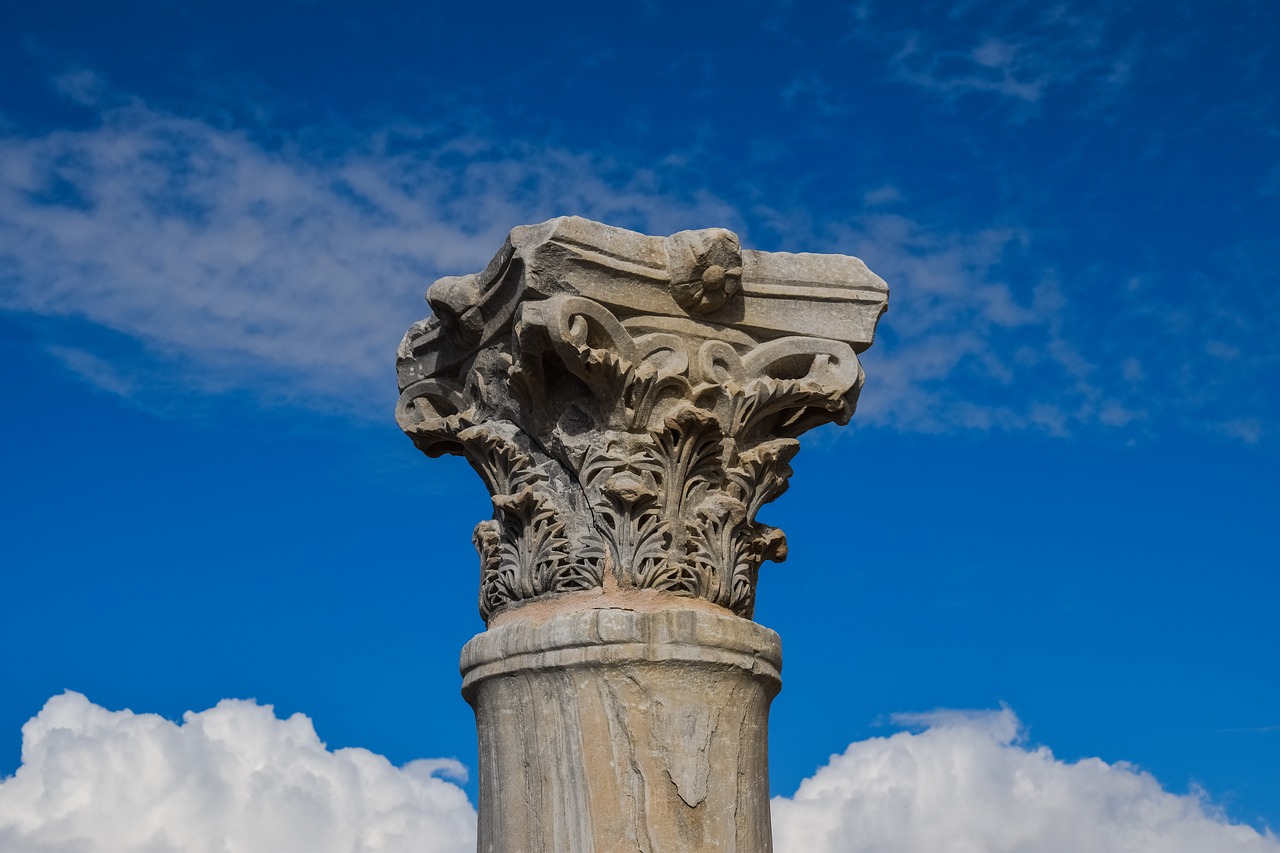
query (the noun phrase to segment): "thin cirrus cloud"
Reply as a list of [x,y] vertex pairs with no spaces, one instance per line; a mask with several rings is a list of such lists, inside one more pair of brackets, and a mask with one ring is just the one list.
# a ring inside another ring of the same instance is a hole
[[[1118,37],[1117,12],[1097,11],[1080,12],[1063,6],[1023,2],[979,3],[935,3],[911,9],[910,17],[899,16],[893,7],[870,10],[860,17],[855,32],[877,41],[891,53],[889,65],[892,78],[951,102],[970,94],[987,94],[1002,100],[1021,117],[1052,92],[1081,84],[1096,99],[1123,85],[1133,64],[1141,59],[1138,43]],[[923,20],[947,20],[949,25],[929,30],[918,25]]]
[[[696,163],[637,168],[624,156],[405,125],[370,135],[312,131],[267,140],[244,130],[118,98],[97,108],[97,123],[87,129],[0,138],[0,310],[107,330],[133,344],[123,356],[86,335],[61,334],[45,351],[70,372],[108,391],[148,406],[179,389],[211,396],[246,391],[260,400],[354,414],[384,411],[391,388],[389,354],[405,328],[425,312],[420,295],[434,277],[482,268],[511,226],[572,212],[656,234],[715,224],[740,230],[749,245],[776,244],[858,254],[892,284],[893,295],[880,343],[867,354],[870,382],[863,396],[860,423],[912,432],[1026,430],[1062,435],[1084,430],[1144,426],[1184,399],[1204,397],[1202,387],[1153,395],[1162,381],[1132,335],[1115,336],[1103,351],[1079,344],[1091,292],[1076,281],[1064,287],[1052,264],[1034,256],[1035,235],[1014,225],[963,228],[924,222],[898,212],[908,201],[890,184],[868,189],[868,207],[840,219],[758,203],[743,214],[696,179]],[[1237,440],[1257,441],[1261,434],[1253,413],[1226,410]]]
[[[156,715],[109,711],[70,691],[52,698],[23,729],[23,763],[13,777],[0,781],[0,848],[15,853],[135,853],[212,853],[231,850],[259,853],[305,850],[309,853],[461,853],[475,849],[475,810],[452,779],[466,778],[463,767],[451,759],[414,761],[400,768],[364,749],[328,750],[304,715],[278,720],[270,707],[230,699],[175,724]],[[1090,759],[1065,764],[1043,747],[1029,748],[1020,741],[1021,724],[1008,708],[993,712],[944,712],[901,716],[896,723],[925,729],[856,742],[803,782],[794,796],[773,798],[772,806],[777,853],[914,853],[920,849],[956,853],[1092,853],[1123,850],[1136,853],[1277,853],[1280,845],[1274,835],[1228,822],[1197,794],[1174,796],[1137,768]]]
[[[334,156],[289,145],[274,149],[240,130],[159,111],[135,101],[103,109],[98,127],[0,141],[0,309],[59,318],[80,318],[137,341],[167,362],[181,361],[197,387],[218,390],[231,385],[319,400],[327,407],[357,399],[372,382],[387,383],[387,353],[407,324],[425,312],[419,297],[433,276],[482,266],[514,223],[571,211],[657,228],[670,228],[679,216],[722,222],[729,212],[711,199],[673,198],[647,192],[644,174],[611,183],[591,156],[554,148],[494,148],[483,141],[459,136],[444,140],[365,139]],[[53,354],[73,369],[89,361],[64,347]],[[132,386],[118,364],[108,391]]]

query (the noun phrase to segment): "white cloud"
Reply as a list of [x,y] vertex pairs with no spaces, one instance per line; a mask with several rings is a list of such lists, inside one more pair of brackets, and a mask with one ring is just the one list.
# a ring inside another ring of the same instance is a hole
[[851,223],[830,227],[829,243],[864,258],[892,287],[890,311],[884,318],[876,345],[863,357],[869,378],[859,403],[859,423],[924,432],[1031,430],[1062,436],[1081,428],[1118,426],[1115,412],[1135,410],[1123,423],[1138,419],[1137,407],[1114,397],[1126,388],[1106,386],[1093,378],[1094,367],[1071,342],[1071,324],[1078,311],[1049,269],[1025,261],[1030,235],[1015,227],[960,230],[932,227],[904,215],[873,210]]
[[22,765],[16,775],[0,783],[0,850],[10,853],[369,853],[471,853],[475,850],[475,813],[461,788],[432,774],[466,775],[460,764],[453,760],[418,761],[397,769],[382,757],[362,749],[327,750],[304,715],[278,720],[269,706],[227,699],[208,711],[187,714],[179,725],[155,715],[108,711],[71,692],[50,699],[42,711],[23,727]]
[[1046,747],[1026,747],[1019,741],[1020,725],[1012,710],[980,713],[950,712],[895,716],[898,725],[929,726],[921,733],[902,732],[855,743],[802,783],[794,796],[773,799],[775,853],[1128,853],[1278,853],[1280,844],[1274,835],[1227,822],[1197,793],[1181,796],[1166,792],[1151,775],[1124,763],[1108,764],[1094,757],[1070,764],[1056,759]]
[[[98,127],[0,141],[0,309],[88,321],[143,344],[124,355],[95,352],[91,339],[56,343],[46,349],[69,369],[108,392],[134,398],[186,388],[206,393],[248,388],[260,398],[382,417],[394,391],[390,352],[405,328],[426,312],[419,296],[434,276],[481,269],[512,225],[572,211],[656,233],[712,224],[743,228],[730,207],[693,183],[669,192],[653,171],[629,169],[606,156],[406,127],[361,140],[340,134],[309,147],[305,136],[268,143],[240,130],[153,109],[135,100],[102,108]],[[830,249],[865,256],[894,285],[893,341],[872,352],[877,365],[863,420],[899,428],[933,430],[1040,427],[1024,413],[964,397],[986,389],[950,382],[957,374],[978,376],[1003,388],[1016,378],[999,350],[1001,330],[1044,324],[1043,313],[991,275],[1005,247],[1024,238],[1013,228],[940,236],[906,217],[881,212],[834,236]],[[794,230],[805,218],[788,213],[772,219],[760,209],[765,228]],[[885,185],[870,194],[876,203],[890,202],[898,191]]]
[[[1105,365],[1128,358],[1139,343],[1133,333],[1099,336],[1094,327],[1099,283],[1084,271],[1060,272],[1037,245],[1037,234],[1016,225],[972,227],[946,219],[933,220],[898,212],[914,206],[894,185],[883,185],[864,194],[864,210],[843,220],[815,221],[805,208],[756,206],[752,217],[776,235],[778,245],[857,255],[891,285],[890,308],[879,324],[876,344],[862,356],[868,378],[859,401],[857,424],[928,433],[1026,431],[1063,436],[1092,430],[1139,429],[1151,420],[1149,393]],[[1173,409],[1185,400],[1172,393],[1158,401]]]
[[130,397],[136,391],[136,382],[131,378],[122,374],[114,364],[86,350],[59,345],[52,345],[46,348],[47,353],[56,359],[68,370],[88,382],[112,394],[123,397]]
[[[175,724],[155,715],[108,711],[74,692],[54,697],[23,729],[22,765],[15,776],[0,782],[0,849],[8,853],[424,853],[472,853],[475,843],[475,812],[462,789],[437,775],[466,778],[462,765],[451,759],[413,761],[401,769],[365,749],[327,750],[304,715],[278,720],[270,707],[230,699]],[[1199,794],[1171,795],[1150,775],[1123,763],[1057,761],[1047,748],[1025,746],[1018,718],[1006,708],[987,712],[945,711],[891,716],[894,725],[925,730],[856,742],[801,784],[795,796],[773,798],[775,853],[1279,853],[1275,836],[1230,823]]]
[[[394,395],[391,352],[408,325],[427,313],[420,296],[434,277],[480,269],[497,250],[510,226],[572,212],[658,232],[735,221],[727,206],[699,190],[664,192],[651,171],[627,169],[603,156],[404,126],[365,139],[331,130],[324,138],[256,139],[248,132],[151,108],[136,100],[103,108],[95,128],[0,139],[0,310],[89,321],[144,343],[154,360],[133,370],[181,370],[184,383],[205,391],[250,384],[264,397],[356,410]],[[141,384],[119,374],[104,388],[117,394]]]
[[[103,390],[169,413],[189,410],[192,394],[247,392],[257,399],[385,421],[394,392],[391,351],[406,327],[427,312],[420,295],[435,276],[480,270],[513,225],[574,212],[655,234],[718,224],[746,232],[747,222],[704,186],[697,159],[636,168],[635,158],[455,130],[400,125],[365,137],[331,127],[270,136],[169,112],[111,93],[96,76],[79,72],[61,77],[59,85],[94,92],[98,123],[89,129],[0,138],[0,311],[64,320],[44,326],[44,349],[70,371]],[[1195,418],[1212,406],[1217,421],[1258,422],[1261,406],[1228,399],[1238,388],[1269,388],[1265,325],[1275,311],[1250,310],[1247,321],[1220,318],[1211,339],[1228,343],[1199,365],[1169,361],[1169,337],[1185,336],[1189,308],[1130,287],[1118,312],[1098,309],[1112,297],[1085,271],[1062,283],[1026,228],[966,226],[898,213],[910,203],[893,184],[866,189],[865,210],[843,221],[821,221],[802,203],[789,209],[758,202],[749,215],[752,230],[771,234],[777,246],[857,254],[890,283],[894,294],[879,342],[866,356],[868,378],[858,422],[900,430],[929,432],[1025,430],[1064,435],[1088,429],[1141,431],[1181,406]],[[1234,298],[1263,302],[1274,289],[1238,287]],[[979,53],[987,63],[1001,60],[1004,42],[990,42]],[[1221,434],[1254,442],[1257,430],[1221,429]],[[1266,252],[1249,269],[1271,269]]]

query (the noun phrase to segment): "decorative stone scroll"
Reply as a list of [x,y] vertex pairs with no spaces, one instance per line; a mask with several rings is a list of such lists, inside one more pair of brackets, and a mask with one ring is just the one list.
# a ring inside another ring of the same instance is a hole
[[886,308],[888,287],[858,259],[844,256],[743,251],[732,232],[715,228],[656,238],[571,216],[513,229],[504,247],[482,273],[438,280],[426,294],[434,314],[410,328],[398,351],[398,423],[426,455],[462,454],[482,477],[492,496],[495,516],[478,524],[473,535],[481,563],[480,611],[485,620],[519,603],[586,590],[649,589],[705,600],[747,618],[753,612],[760,562],[786,558],[784,533],[755,520],[758,509],[785,492],[800,434],[823,423],[849,421],[864,377],[856,355],[871,345],[877,320]]

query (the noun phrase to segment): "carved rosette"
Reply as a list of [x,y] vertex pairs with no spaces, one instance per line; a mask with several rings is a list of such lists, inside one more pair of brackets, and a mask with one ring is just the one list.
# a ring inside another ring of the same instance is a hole
[[648,589],[703,599],[747,618],[752,615],[759,564],[787,556],[784,534],[756,520],[758,509],[785,492],[800,433],[825,422],[846,423],[853,412],[863,376],[855,351],[870,345],[876,320],[885,308],[887,288],[856,259],[836,256],[744,254],[733,234],[717,228],[656,239],[572,217],[516,229],[484,274],[440,280],[427,293],[435,315],[411,328],[400,348],[398,423],[427,455],[462,454],[480,475],[493,497],[494,517],[477,525],[474,537],[481,563],[480,610],[486,621],[503,607],[556,594],[610,587]]

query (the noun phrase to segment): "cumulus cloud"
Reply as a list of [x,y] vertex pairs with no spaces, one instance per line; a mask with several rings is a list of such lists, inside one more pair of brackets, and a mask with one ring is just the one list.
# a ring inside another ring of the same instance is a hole
[[776,853],[1121,853],[1278,853],[1280,843],[1273,834],[1229,823],[1197,793],[1181,796],[1166,792],[1154,777],[1130,765],[1089,758],[1073,763],[1058,761],[1046,747],[1029,747],[1020,741],[1021,726],[1011,709],[978,713],[950,711],[894,717],[899,725],[928,727],[921,733],[905,732],[855,743],[800,785],[795,795],[772,800]]
[[466,776],[462,766],[453,760],[417,761],[400,768],[364,749],[327,750],[305,715],[276,719],[271,707],[227,699],[211,710],[186,714],[180,725],[151,714],[107,710],[72,692],[51,698],[40,713],[23,727],[22,765],[14,776],[0,783],[0,850],[12,853],[366,853],[472,853],[475,848],[475,813],[462,789],[436,775]]
[[[399,768],[363,749],[327,750],[304,715],[278,720],[270,707],[230,699],[175,724],[156,715],[108,711],[75,692],[54,697],[23,729],[22,764],[15,776],[0,782],[0,849],[8,853],[380,853],[470,853],[476,848],[476,815],[463,790],[445,778],[465,779],[465,769],[455,760],[421,760]],[[776,853],[1235,853],[1280,853],[1277,837],[1227,822],[1200,794],[1169,794],[1152,776],[1126,764],[1087,759],[1074,763],[1059,762],[1046,747],[1028,747],[1016,714],[1007,708],[985,712],[949,711],[894,715],[893,724],[915,730],[855,743],[801,784],[795,795],[772,801]]]

